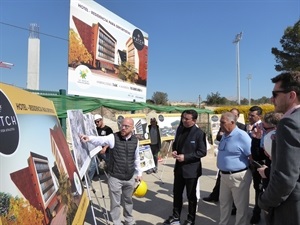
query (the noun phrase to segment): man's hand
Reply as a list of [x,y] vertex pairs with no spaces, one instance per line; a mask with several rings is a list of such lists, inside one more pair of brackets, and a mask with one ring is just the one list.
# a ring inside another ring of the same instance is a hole
[[263,129],[261,125],[257,125],[252,131],[252,137],[253,137],[257,139],[261,139],[263,136]]
[[89,141],[89,137],[86,135],[80,135],[80,140],[85,143]]
[[180,154],[176,156],[176,160],[180,162],[183,162],[184,160],[184,154]]
[[177,155],[177,151],[175,150],[176,151],[172,151],[172,157],[176,159]]
[[140,182],[142,180],[142,176],[138,176],[135,178],[136,182]]
[[262,165],[262,167],[257,169],[257,170],[262,178],[267,178],[264,172],[264,170],[268,167],[266,165]]
[[99,152],[101,155],[106,153],[108,146],[107,144],[107,146],[103,146],[100,152]]

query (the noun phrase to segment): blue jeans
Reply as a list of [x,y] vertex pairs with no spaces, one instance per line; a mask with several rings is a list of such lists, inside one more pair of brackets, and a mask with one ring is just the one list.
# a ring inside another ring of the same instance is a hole
[[91,160],[88,170],[88,176],[90,180],[92,180],[96,171],[97,167],[97,165],[95,161],[95,160],[94,156]]

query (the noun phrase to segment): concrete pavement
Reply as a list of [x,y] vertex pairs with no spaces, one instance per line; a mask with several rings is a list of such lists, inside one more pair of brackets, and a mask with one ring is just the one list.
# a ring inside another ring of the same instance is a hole
[[[173,177],[173,173],[174,159],[170,157],[164,159],[159,165],[157,174],[149,174],[143,173],[143,178],[146,182],[148,186],[148,191],[144,198],[140,198],[134,197],[134,210],[133,214],[137,225],[161,225],[165,219],[169,217],[172,213],[172,199]],[[109,211],[109,198],[107,184],[105,175],[100,175],[102,181],[100,183],[98,179],[94,179],[93,186],[96,191],[95,194],[91,191],[91,197],[94,207],[95,219],[97,225],[108,224],[112,224],[112,222],[106,223],[102,212],[99,211],[99,204],[103,211]],[[216,159],[214,155],[213,150],[209,150],[207,156],[202,159],[203,174],[200,178],[200,192],[201,198],[208,196],[214,187],[217,173],[216,163]],[[196,220],[196,225],[215,225],[219,223],[219,203],[210,203],[200,200],[198,204],[198,210]],[[254,203],[254,191],[253,186],[251,183],[250,192],[250,200],[248,214],[248,220],[250,220]],[[89,206],[84,225],[95,225],[94,218],[91,208]],[[181,218],[182,223],[186,218],[188,206],[186,201],[184,202]],[[229,225],[233,225],[235,221],[235,216],[231,216]],[[263,213],[262,216],[262,221],[258,224],[264,224]]]

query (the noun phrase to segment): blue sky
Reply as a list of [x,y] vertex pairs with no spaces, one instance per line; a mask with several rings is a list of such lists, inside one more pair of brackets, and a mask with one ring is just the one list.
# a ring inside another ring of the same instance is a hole
[[[265,96],[270,97],[273,85],[269,79],[278,74],[274,69],[275,59],[271,52],[272,47],[282,48],[279,42],[287,26],[292,26],[300,19],[300,0],[292,0],[187,0],[97,0],[97,2],[106,8],[147,33],[149,37],[149,50],[147,94],[147,99],[151,98],[154,92],[158,91],[167,93],[170,101],[187,101],[198,103],[199,94],[204,101],[208,94],[219,92],[223,96],[229,98],[237,98],[236,45],[232,43],[236,34],[242,31],[243,35],[240,45],[240,88],[241,98],[248,98],[248,75],[252,74],[251,87],[251,97],[255,99]],[[0,0],[0,61],[14,63],[13,69],[0,68],[0,82],[11,84],[21,87],[26,87],[27,73],[28,28],[30,23],[37,23],[40,28],[40,40],[41,44],[40,61],[40,90],[52,90],[67,89],[67,71],[69,15],[69,1],[65,0]]]

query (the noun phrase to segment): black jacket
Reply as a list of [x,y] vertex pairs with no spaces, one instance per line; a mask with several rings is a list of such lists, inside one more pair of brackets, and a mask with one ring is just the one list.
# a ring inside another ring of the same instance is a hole
[[173,151],[176,150],[178,154],[184,154],[184,161],[180,162],[176,161],[174,169],[175,175],[178,170],[182,170],[181,171],[184,178],[197,178],[202,175],[202,169],[201,158],[206,156],[207,152],[206,141],[206,135],[201,129],[194,125],[191,129],[188,135],[184,141],[182,149],[177,149],[178,143],[178,139],[182,132],[184,128],[183,126],[179,126],[177,130],[175,138],[173,144]]
[[[159,127],[160,126],[156,125],[157,129],[157,133],[158,147],[160,150],[161,146],[161,139]],[[149,125],[148,127],[149,133],[150,135],[150,131],[152,127],[152,125]]]

